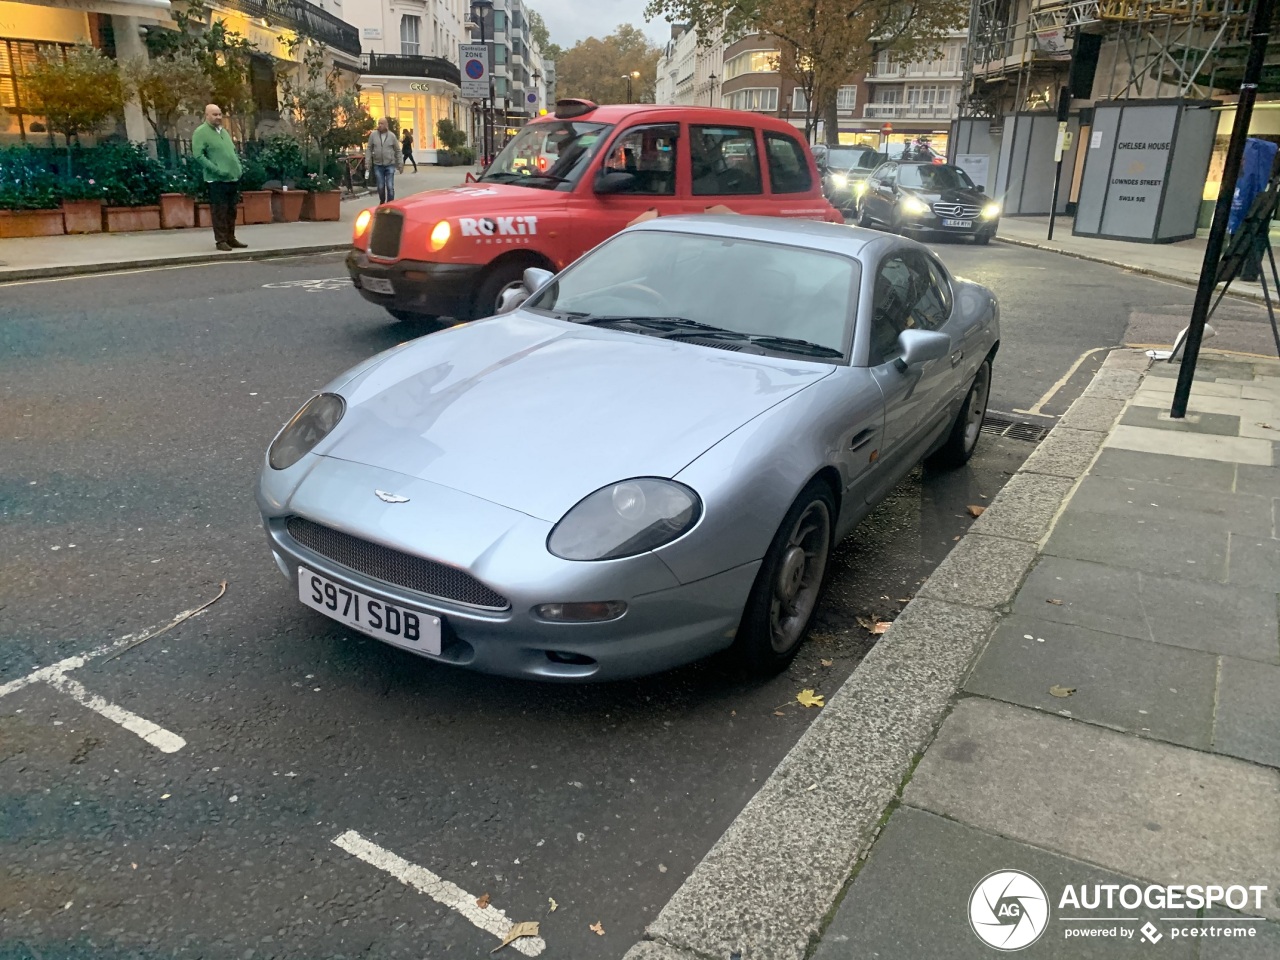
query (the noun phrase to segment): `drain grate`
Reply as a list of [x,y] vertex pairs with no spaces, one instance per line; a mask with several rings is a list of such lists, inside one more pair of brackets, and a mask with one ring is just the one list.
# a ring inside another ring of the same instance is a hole
[[1049,432],[1051,428],[1042,424],[1018,419],[1004,414],[988,413],[983,420],[982,431],[991,434],[1036,443],[1040,442]]

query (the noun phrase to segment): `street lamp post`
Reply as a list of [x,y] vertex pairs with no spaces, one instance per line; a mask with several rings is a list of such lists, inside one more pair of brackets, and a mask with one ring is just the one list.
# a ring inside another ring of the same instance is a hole
[[623,76],[627,83],[627,103],[631,103],[633,99],[633,80],[639,79],[641,75],[639,71],[633,71]]
[[[486,71],[489,81],[488,97],[484,102],[484,136],[483,141],[484,165],[491,161],[493,153],[493,141],[492,118],[495,96],[493,73],[493,58],[490,50],[486,45]],[[472,0],[471,7],[472,19],[480,25],[480,44],[486,44],[490,41],[486,36],[486,14],[493,12],[493,0]]]

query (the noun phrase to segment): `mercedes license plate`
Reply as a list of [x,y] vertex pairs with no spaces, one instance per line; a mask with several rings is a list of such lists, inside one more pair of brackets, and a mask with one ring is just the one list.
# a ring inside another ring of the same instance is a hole
[[388,279],[366,276],[361,276],[361,286],[368,291],[384,295],[394,295],[395,292],[391,281]]
[[973,224],[973,220],[944,219],[942,224],[946,227],[963,228],[971,228]]
[[301,602],[335,620],[384,642],[419,653],[439,655],[441,651],[441,620],[437,617],[415,611],[368,596],[300,566],[298,570],[298,594]]

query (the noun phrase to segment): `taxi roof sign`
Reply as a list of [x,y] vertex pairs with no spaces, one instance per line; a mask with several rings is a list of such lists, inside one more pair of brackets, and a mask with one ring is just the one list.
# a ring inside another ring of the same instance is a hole
[[556,101],[555,117],[561,119],[570,119],[583,116],[597,109],[597,104],[591,101],[583,99],[562,99]]

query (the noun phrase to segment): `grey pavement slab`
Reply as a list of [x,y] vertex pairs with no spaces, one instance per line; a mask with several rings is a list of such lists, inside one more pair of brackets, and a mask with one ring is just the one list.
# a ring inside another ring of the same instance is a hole
[[1280,663],[1280,626],[1277,622],[1278,594],[1261,589],[1249,590],[1201,581],[1170,578],[1100,563],[1045,556],[1033,568],[1014,603],[1013,612],[1052,622],[1077,625],[1101,632],[1151,640],[1170,645],[1272,663]]
[[1048,531],[1052,522],[1076,482],[1068,478],[1018,473],[1009,480],[987,509],[969,529],[972,533],[1038,543]]
[[[1197,958],[1198,943],[1165,939],[1155,947],[1119,937],[1077,938],[1067,934],[1092,928],[1114,929],[1115,923],[1086,924],[1059,920],[1058,903],[1067,884],[1130,884],[1135,879],[1007,839],[909,807],[895,811],[829,925],[813,960],[988,960],[999,953],[978,938],[970,927],[968,905],[975,886],[991,873],[1012,868],[1029,874],[1044,887],[1050,902],[1048,925],[1040,939],[1016,954],[1029,960],[1136,960],[1140,958]],[[1132,928],[1157,920],[1160,912],[1145,908],[1127,915],[1140,918]]]
[[706,956],[725,957],[736,951],[753,960],[800,960],[859,857],[873,839],[882,815],[919,752],[932,736],[972,660],[995,626],[995,613],[918,598],[912,601],[848,680],[647,929],[649,938]]
[[1280,769],[1280,667],[1224,656],[1221,663],[1216,720],[1214,730],[1214,750]]
[[1271,531],[1274,506],[1270,498],[1241,493],[1225,493],[1194,489],[1186,490],[1170,485],[1135,479],[1090,476],[1083,479],[1071,500],[1070,510],[1117,515],[1163,526],[1179,526],[1186,520],[1218,521],[1224,530],[1240,532]]
[[1280,956],[1280,923],[1272,921],[1260,921],[1255,924],[1230,911],[1216,910],[1207,915],[1212,918],[1231,918],[1233,927],[1242,927],[1253,930],[1253,935],[1245,937],[1209,937],[1201,940],[1201,951],[1199,960],[1274,960]]
[[[923,758],[905,792],[904,802],[988,831],[1156,883],[1212,882],[1202,878],[1221,877],[1226,883],[1280,885],[1280,772],[1235,759],[1144,739],[1020,707],[969,697],[958,704]],[[1262,914],[1280,920],[1280,901],[1265,903]]]
[[1247,536],[1236,534],[1231,535],[1228,582],[1235,586],[1265,589],[1269,591],[1280,591],[1280,541],[1264,531],[1261,535]]
[[1248,493],[1275,498],[1280,496],[1280,468],[1241,464],[1237,468],[1235,490],[1239,493]]
[[1071,429],[1064,427],[1055,427],[1023,465],[1021,473],[1044,474],[1075,479],[1083,475],[1100,447],[1104,435],[1093,431]]
[[623,960],[698,960],[697,955],[667,945],[652,941],[646,941],[634,945],[625,955]]
[[1177,526],[1144,521],[1140,518],[1080,511],[1069,507],[1056,524],[1043,549],[1045,554],[1112,564],[1162,575],[1225,582],[1227,577],[1228,533],[1217,520],[1189,518]]
[[[1231,493],[1238,466],[1234,463],[1173,456],[1166,454],[1141,452],[1107,447],[1103,449],[1090,470],[1090,475],[1139,479],[1190,488]],[[1240,489],[1241,493],[1258,493],[1251,489]],[[1269,470],[1273,468],[1247,467],[1251,470]],[[1242,464],[1239,469],[1246,469]]]
[[1240,434],[1240,416],[1211,413],[1190,413],[1183,419],[1171,419],[1165,411],[1153,407],[1131,406],[1119,420],[1123,425],[1192,433],[1234,437]]
[[1003,538],[968,534],[952,550],[941,564],[935,569],[917,595],[923,597],[992,610],[1004,608],[1012,601],[1024,576],[1036,557],[1036,547],[1031,544]]
[[1104,399],[1129,400],[1141,382],[1143,374],[1138,371],[1129,369],[1108,368],[1101,369],[1081,395],[1091,399]]
[[1081,396],[1059,421],[1059,425],[1067,428],[1100,432],[1108,432],[1126,406],[1125,400]]
[[[1218,660],[1214,655],[1022,616],[1012,616],[998,627],[964,687],[967,692],[1039,709],[1139,735],[1201,749],[1210,748],[1214,722],[1214,699]],[[1057,697],[1049,692],[1053,687],[1075,689],[1070,697]]]
[[[1253,380],[1255,370],[1249,361],[1206,356],[1202,355],[1197,361],[1193,381],[1215,381],[1219,379],[1240,379]],[[1148,375],[1176,379],[1180,376],[1181,363],[1153,363],[1148,371]]]

